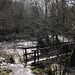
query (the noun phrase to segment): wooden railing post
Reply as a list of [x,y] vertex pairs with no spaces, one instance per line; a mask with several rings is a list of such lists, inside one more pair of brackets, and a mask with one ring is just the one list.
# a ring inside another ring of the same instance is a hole
[[60,59],[60,75],[61,75],[61,57]]
[[38,63],[39,65],[39,51],[37,49],[37,51]]
[[53,46],[54,44],[54,34],[53,36]]
[[25,64],[26,66],[28,61],[27,56],[27,51],[25,47],[25,59],[26,57],[25,62]]
[[36,63],[36,51],[34,51],[34,66]]

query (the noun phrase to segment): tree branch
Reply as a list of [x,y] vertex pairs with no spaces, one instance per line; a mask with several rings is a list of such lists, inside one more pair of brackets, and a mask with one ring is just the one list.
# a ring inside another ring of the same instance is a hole
[[7,1],[8,0],[5,0],[0,7],[1,10],[2,8],[5,4]]

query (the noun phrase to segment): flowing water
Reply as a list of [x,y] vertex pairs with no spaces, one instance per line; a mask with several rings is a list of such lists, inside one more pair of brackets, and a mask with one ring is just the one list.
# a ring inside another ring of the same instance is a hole
[[[24,65],[20,63],[19,58],[19,57],[20,55],[22,57],[24,53],[24,50],[20,49],[17,48],[20,47],[27,47],[36,46],[37,42],[35,41],[31,42],[33,41],[29,41],[21,40],[23,41],[13,42],[0,42],[0,51],[7,51],[8,54],[18,54],[19,56],[16,55],[14,55],[15,64],[12,64],[8,63],[8,64],[4,66],[3,65],[0,67],[4,68],[5,67],[11,69],[12,71],[11,75],[34,75],[30,72],[32,71],[30,69],[29,70],[30,66],[28,66],[24,68]],[[62,41],[63,41],[63,37],[61,36],[58,38]],[[64,38],[64,42],[68,42],[68,39],[66,38]],[[32,51],[28,49],[28,52],[30,52]]]
[[[25,41],[25,40],[23,40],[18,42],[0,42],[0,51],[6,51],[8,54],[18,54],[18,55],[14,55],[15,64],[6,63],[5,65],[2,65],[2,63],[0,63],[0,64],[2,68],[8,68],[12,70],[12,72],[11,75],[34,75],[31,73],[30,66],[27,66],[24,68],[24,64],[19,61],[19,56],[22,57],[24,53],[24,50],[21,49],[18,49],[18,47],[30,47],[30,46],[36,46],[37,42],[35,41],[33,42],[32,41]],[[1,58],[0,60],[3,60],[4,58]],[[28,50],[29,53],[31,50]],[[18,56],[18,55],[20,55]]]

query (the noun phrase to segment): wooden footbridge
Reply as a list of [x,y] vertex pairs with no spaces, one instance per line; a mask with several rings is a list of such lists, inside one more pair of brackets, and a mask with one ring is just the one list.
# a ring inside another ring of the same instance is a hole
[[[39,59],[42,58],[47,58],[51,56],[55,56],[55,54],[57,58],[60,54],[64,54],[65,53],[66,58],[68,55],[68,53],[70,53],[72,49],[74,42],[65,42],[63,43],[58,44],[56,45],[57,44],[53,45],[49,46],[51,47],[45,46],[46,47],[42,46],[40,48],[40,46],[26,47],[24,47],[20,48],[24,50],[24,56],[23,54],[24,60],[24,62],[27,66],[27,63],[29,60],[28,56],[32,55],[31,61],[33,59],[34,60],[34,64],[36,64],[36,60],[38,64],[39,63]],[[28,49],[31,50],[29,54],[27,51]]]

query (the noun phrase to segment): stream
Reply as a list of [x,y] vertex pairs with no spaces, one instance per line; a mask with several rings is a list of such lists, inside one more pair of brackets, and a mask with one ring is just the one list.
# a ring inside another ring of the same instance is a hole
[[[12,73],[9,75],[33,75],[30,69],[30,67],[28,64],[24,69],[24,65],[26,64],[20,62],[19,59],[18,55],[15,55],[16,54],[18,54],[22,57],[24,53],[24,50],[16,48],[19,47],[27,47],[36,46],[37,42],[36,44],[36,41],[33,42],[29,41],[21,40],[23,41],[15,42],[5,42],[7,41],[3,42],[0,42],[0,51],[6,51],[8,55],[9,54],[14,54],[14,57],[15,63],[16,64],[12,64],[4,62],[0,63],[0,67],[3,68],[7,68],[12,70]],[[5,58],[1,57],[0,56],[0,61],[5,60]],[[28,50],[29,53],[31,50]]]
[[[30,69],[30,67],[28,64],[24,69],[24,65],[26,64],[20,62],[19,59],[18,55],[15,54],[18,54],[22,57],[24,53],[24,50],[20,49],[17,48],[20,47],[27,47],[36,46],[37,44],[37,42],[35,41],[30,41],[20,40],[22,41],[13,42],[9,42],[3,41],[5,42],[0,42],[0,51],[5,51],[9,54],[14,54],[14,56],[15,64],[12,64],[3,62],[4,64],[4,66],[1,62],[0,64],[1,68],[8,68],[12,70],[12,73],[9,75],[35,75],[33,74],[32,73]],[[62,35],[61,37],[60,35],[59,40],[61,40],[62,42],[63,38]],[[66,38],[64,38],[64,42],[68,42],[68,39]],[[2,60],[4,60],[4,58],[0,58],[0,62]],[[28,49],[29,54],[30,52],[32,51]],[[29,63],[31,63],[30,61]]]

